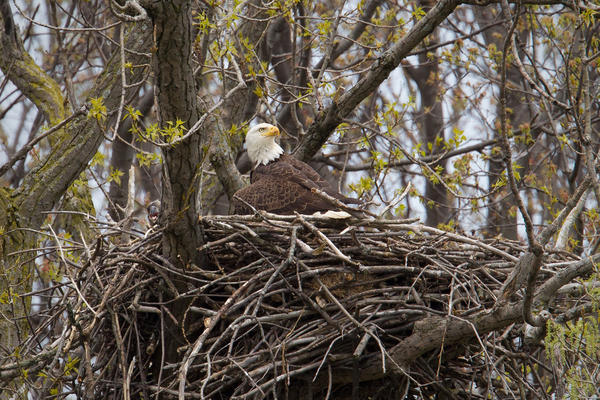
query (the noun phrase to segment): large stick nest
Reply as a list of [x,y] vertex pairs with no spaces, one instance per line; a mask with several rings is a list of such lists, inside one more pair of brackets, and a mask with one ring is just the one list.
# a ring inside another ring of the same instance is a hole
[[[492,308],[502,284],[525,249],[517,243],[499,240],[482,240],[426,227],[409,221],[335,220],[304,216],[270,217],[214,216],[200,219],[206,240],[201,249],[206,263],[178,268],[161,256],[161,231],[151,232],[127,245],[115,244],[116,235],[103,235],[87,252],[89,258],[76,265],[77,290],[64,291],[64,301],[52,305],[56,320],[62,320],[63,330],[51,332],[52,321],[35,332],[63,345],[46,357],[57,357],[57,352],[71,351],[80,357],[78,390],[84,397],[115,398],[126,396],[149,398],[159,391],[166,397],[182,393],[191,398],[247,398],[280,397],[298,398],[301,392],[332,398],[388,398],[393,395],[427,396],[443,391],[451,398],[462,398],[462,394],[488,390],[498,383],[492,362],[513,353],[523,342],[519,315],[508,318],[499,332],[471,332],[460,341],[441,342],[429,350],[427,343],[411,347],[416,354],[397,354],[403,340],[429,328],[428,322],[434,317],[464,319]],[[537,278],[542,281],[554,273],[543,267]],[[562,254],[550,254],[558,263],[573,258]],[[511,390],[505,379],[496,390]],[[514,357],[521,364],[527,364],[527,358]]]

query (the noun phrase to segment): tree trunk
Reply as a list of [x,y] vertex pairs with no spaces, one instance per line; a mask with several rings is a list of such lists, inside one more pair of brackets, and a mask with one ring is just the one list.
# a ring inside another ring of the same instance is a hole
[[[178,121],[183,121],[184,130],[179,133],[183,136],[198,120],[197,93],[191,59],[193,44],[191,6],[191,1],[178,0],[155,2],[149,10],[153,22],[155,39],[154,68],[156,80],[155,87],[159,108],[159,126],[164,129],[170,125],[175,126]],[[163,242],[163,252],[175,265],[185,266],[191,263],[202,264],[202,258],[196,249],[202,244],[202,234],[198,221],[200,211],[197,205],[200,178],[205,151],[202,131],[198,132],[173,146],[163,147],[163,183],[161,200],[162,204],[161,216],[165,231]]]
[[[489,210],[488,215],[487,229],[490,234],[501,235],[508,239],[517,239],[517,216],[518,212],[514,198],[510,192],[508,185],[506,185],[490,196],[488,203]],[[518,128],[521,124],[529,120],[530,114],[526,99],[524,99],[522,92],[515,90],[506,90],[506,108],[508,112],[508,126],[514,130]],[[498,146],[491,151],[488,171],[490,182],[490,187],[500,179],[506,167],[502,157],[502,150]],[[474,13],[480,25],[484,26],[493,23],[496,19],[501,17],[501,12],[499,8],[489,7],[473,7]],[[502,49],[506,33],[503,25],[497,25],[486,30],[482,33],[488,45],[494,44],[497,49]],[[507,66],[507,80],[510,84],[507,88],[520,88],[522,80],[519,70],[512,66]],[[498,118],[500,113],[497,106]],[[524,39],[525,35],[521,34]]]
[[[208,150],[208,144],[202,127],[199,131],[171,146],[162,147],[163,165],[162,173],[161,224],[164,228],[162,242],[163,254],[175,267],[185,270],[192,264],[205,267],[204,256],[197,250],[203,244],[203,234],[198,219],[201,214],[199,202],[200,187],[202,180],[202,169]],[[185,135],[198,120],[200,116],[197,101],[197,93],[192,64],[192,46],[194,42],[192,27],[191,2],[183,0],[154,2],[148,10],[153,22],[156,48],[153,62],[155,77],[155,91],[158,104],[159,125],[163,130],[169,127],[177,127],[181,122],[184,129],[177,132],[175,138]],[[191,301],[182,297],[173,299],[173,293],[165,292],[166,300],[170,300],[167,306],[176,323],[169,322],[166,327],[168,340],[164,344],[164,353],[158,350],[154,355],[153,374],[156,379],[161,376],[162,362],[177,362],[181,357],[177,348],[187,343],[184,334],[185,319]],[[169,274],[179,294],[190,289],[189,282],[177,274]],[[170,138],[163,135],[163,141],[168,142]]]
[[[420,115],[416,118],[422,143],[428,155],[440,153],[444,142],[443,119],[439,73],[439,58],[434,51],[419,54],[419,66],[406,67],[405,69],[412,80],[417,84],[420,94]],[[442,223],[447,223],[451,215],[449,208],[447,193],[443,185],[435,182],[431,176],[426,181],[425,192],[426,224],[435,227]],[[428,38],[426,44],[428,46],[434,46],[439,43],[437,32],[432,32]],[[429,167],[435,171],[441,167],[441,176],[446,166],[446,160],[432,163]],[[425,10],[429,11],[432,1],[424,0],[419,3]]]

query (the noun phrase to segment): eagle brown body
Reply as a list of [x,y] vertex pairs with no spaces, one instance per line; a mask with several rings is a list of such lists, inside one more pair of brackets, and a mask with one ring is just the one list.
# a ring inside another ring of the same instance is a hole
[[279,214],[291,214],[295,212],[303,214],[311,214],[318,211],[337,209],[338,208],[312,189],[322,191],[346,204],[359,204],[358,200],[341,195],[336,191],[312,168],[307,164],[289,155],[283,154],[277,159],[265,165],[258,165],[251,173],[251,185],[236,192],[233,199],[235,214],[248,214],[254,212],[246,203],[257,209]]
[[349,198],[340,194],[309,165],[289,155],[283,154],[283,150],[274,140],[279,134],[279,130],[275,126],[268,124],[260,124],[247,131],[246,142],[249,157],[254,166],[251,172],[249,186],[238,191],[234,195],[232,201],[235,214],[250,214],[254,212],[253,208],[279,214],[292,214],[296,212],[303,214],[311,214],[318,211],[337,210],[337,206],[317,192],[321,191],[345,204],[360,204],[359,200]]

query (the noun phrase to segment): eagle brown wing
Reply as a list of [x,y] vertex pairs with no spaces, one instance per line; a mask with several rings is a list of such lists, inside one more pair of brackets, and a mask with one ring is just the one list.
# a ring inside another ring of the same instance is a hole
[[291,214],[294,212],[298,212],[302,214],[311,214],[315,212],[328,210],[332,208],[331,204],[302,185],[295,182],[295,181],[276,176],[264,176],[247,187],[240,190],[235,193],[232,200],[235,214],[250,214],[254,212],[248,204],[259,210],[264,210],[268,212],[282,214]]
[[[260,165],[255,168],[251,175],[251,183],[262,179],[267,176],[272,177],[279,177],[282,179],[292,181],[304,187],[309,190],[314,189],[318,189],[323,191],[329,195],[347,204],[360,204],[359,200],[347,197],[339,193],[309,165],[289,155],[284,154],[277,160],[265,165]],[[329,209],[335,208],[330,205]]]
[[309,179],[316,183],[320,188],[325,189],[332,190],[331,186],[328,181],[321,177],[321,175],[308,164],[302,161],[301,161],[290,155],[284,154],[280,158],[291,165],[301,173]]

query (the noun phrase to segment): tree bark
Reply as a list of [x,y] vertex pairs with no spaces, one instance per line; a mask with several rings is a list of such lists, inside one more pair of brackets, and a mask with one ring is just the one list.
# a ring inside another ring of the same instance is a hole
[[[192,33],[191,2],[182,0],[176,1],[156,1],[149,5],[148,10],[153,22],[156,52],[153,61],[156,80],[155,85],[156,96],[159,106],[159,127],[164,128],[169,124],[175,124],[178,120],[183,121],[185,129],[189,130],[198,120],[200,116],[197,104],[197,93],[191,57],[194,39]],[[201,214],[197,202],[199,182],[204,156],[207,152],[201,131],[172,146],[162,148],[163,159],[161,207],[161,217],[165,230],[163,241],[163,252],[175,265],[185,266],[191,263],[202,264],[202,258],[197,250],[203,241],[198,219]]]
[[[153,60],[155,79],[155,95],[158,106],[159,128],[164,129],[183,123],[184,129],[173,138],[177,143],[162,147],[162,184],[160,224],[165,227],[162,237],[162,253],[177,269],[186,270],[192,265],[206,267],[203,255],[198,249],[205,240],[198,220],[202,212],[200,208],[200,191],[202,170],[209,145],[204,128],[180,140],[177,135],[184,136],[201,117],[197,100],[198,95],[192,66],[192,48],[194,41],[192,21],[191,1],[185,0],[170,1],[155,1],[146,5],[154,30],[155,50]],[[163,362],[176,362],[182,357],[176,350],[187,342],[184,333],[185,319],[191,301],[168,291],[164,293],[169,312],[175,319],[175,323],[170,321],[166,327],[166,336],[170,339],[161,345],[163,350],[153,353],[153,376],[156,380],[162,375]],[[190,290],[189,281],[178,274],[169,274],[178,294]],[[165,135],[162,140],[166,143],[171,139]]]
[[0,38],[0,68],[8,79],[30,100],[34,103],[50,124],[54,125],[64,119],[66,115],[64,99],[58,84],[39,67],[25,49],[17,28],[12,17],[12,12],[9,0],[0,0],[0,9],[2,30]]

